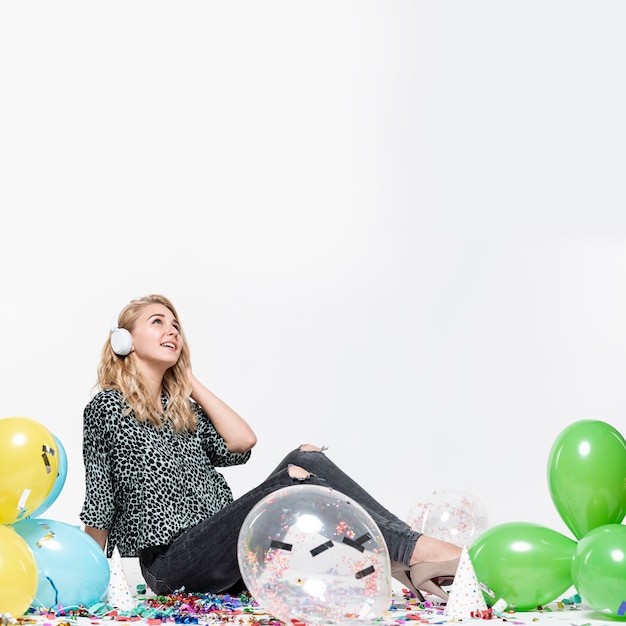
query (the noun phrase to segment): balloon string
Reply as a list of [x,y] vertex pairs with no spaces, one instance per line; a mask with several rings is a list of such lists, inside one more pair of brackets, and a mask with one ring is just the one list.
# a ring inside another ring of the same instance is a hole
[[46,576],[46,578],[50,584],[53,589],[55,594],[55,598],[54,605],[58,605],[58,599],[59,593],[57,588],[52,580],[49,576]]

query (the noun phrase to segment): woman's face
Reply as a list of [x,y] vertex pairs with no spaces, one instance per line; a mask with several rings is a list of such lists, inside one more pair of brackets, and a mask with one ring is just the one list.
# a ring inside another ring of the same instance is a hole
[[183,344],[183,339],[180,333],[180,326],[170,310],[164,305],[157,303],[153,303],[142,308],[131,333],[134,354],[137,359],[148,362],[162,364],[167,368],[175,364],[180,356]]

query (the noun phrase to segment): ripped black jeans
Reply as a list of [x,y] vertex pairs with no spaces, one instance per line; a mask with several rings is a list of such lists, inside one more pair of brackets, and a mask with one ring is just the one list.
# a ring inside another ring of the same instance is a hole
[[187,592],[204,593],[234,593],[244,589],[238,562],[237,551],[239,532],[248,514],[257,503],[269,494],[284,487],[302,482],[302,477],[297,477],[297,465],[309,473],[304,482],[326,486],[342,493],[361,505],[371,516],[378,526],[385,540],[392,561],[408,563],[420,533],[411,529],[409,525],[387,510],[327,457],[322,449],[309,449],[313,446],[301,446],[288,454],[265,481],[213,515],[185,532],[168,546],[159,546],[140,550],[139,557],[142,574],[151,590],[157,594],[167,594],[184,588]]

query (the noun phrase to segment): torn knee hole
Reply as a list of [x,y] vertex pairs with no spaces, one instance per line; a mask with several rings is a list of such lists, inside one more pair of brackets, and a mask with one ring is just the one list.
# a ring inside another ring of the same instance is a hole
[[299,466],[294,465],[290,465],[288,469],[289,475],[290,477],[300,481],[306,480],[310,478],[310,473],[303,468]]
[[322,451],[322,448],[319,447],[312,444],[304,444],[299,447],[300,451]]

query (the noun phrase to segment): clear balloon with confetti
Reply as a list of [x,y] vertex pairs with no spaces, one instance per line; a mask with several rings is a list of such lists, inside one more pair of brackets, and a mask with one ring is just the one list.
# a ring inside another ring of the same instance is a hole
[[241,528],[238,545],[238,558],[244,581],[251,593],[263,608],[280,620],[290,624],[294,620],[314,624],[372,623],[384,616],[391,603],[391,585],[390,562],[386,544],[376,523],[362,507],[338,491],[317,485],[302,484],[282,488],[261,500],[250,512]]
[[453,543],[460,546],[470,546],[475,538],[488,528],[488,514],[485,506],[478,497],[468,492],[451,490],[434,490],[418,496],[411,509],[406,521],[415,530],[427,535]]

